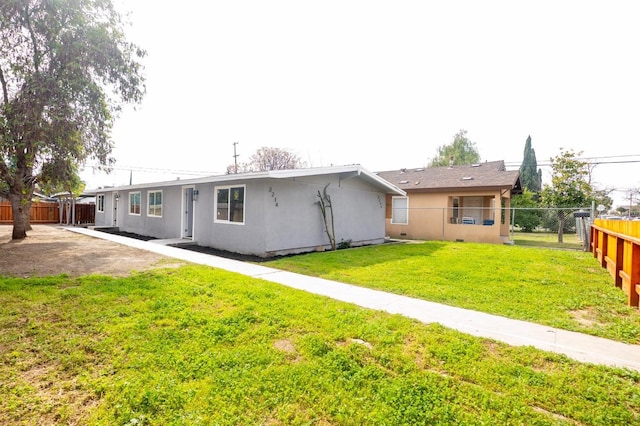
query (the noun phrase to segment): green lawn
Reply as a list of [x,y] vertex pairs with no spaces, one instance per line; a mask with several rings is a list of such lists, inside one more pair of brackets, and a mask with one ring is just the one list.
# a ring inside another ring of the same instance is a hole
[[567,234],[563,235],[563,243],[558,243],[558,233],[538,232],[527,233],[523,232],[513,232],[513,239],[516,245],[523,246],[532,246],[550,248],[557,248],[571,250],[583,250],[584,248],[582,241],[580,241],[576,234]]
[[[102,277],[0,278],[0,424],[181,425],[185,424],[272,425],[309,424],[456,424],[589,425],[638,424],[640,420],[640,373],[578,363],[563,356],[468,336],[437,325],[424,325],[406,318],[363,309],[259,280],[200,266],[185,266],[174,270],[160,269],[123,278]],[[436,252],[467,253],[467,245],[432,244],[380,248],[387,258],[398,250],[407,256],[405,270],[425,262],[423,256],[437,257]],[[369,267],[378,269],[381,259],[374,260],[376,250],[364,249],[313,256],[316,264],[330,262],[345,270],[340,260],[359,251],[369,252]]]
[[613,285],[612,278],[599,265],[590,253],[529,247],[432,241],[421,243],[396,243],[282,258],[267,263],[268,266],[452,305],[604,337],[630,343],[640,343],[640,315],[637,309],[626,306],[624,293]]

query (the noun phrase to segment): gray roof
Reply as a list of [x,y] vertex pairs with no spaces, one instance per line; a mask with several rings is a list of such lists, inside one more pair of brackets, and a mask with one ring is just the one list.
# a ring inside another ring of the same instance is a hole
[[448,167],[437,167],[406,169],[378,172],[379,176],[405,191],[434,192],[442,192],[452,190],[468,189],[473,190],[483,190],[508,189],[515,193],[521,192],[520,174],[518,170],[512,171],[507,171],[503,161],[494,161],[468,165],[459,165]]
[[405,195],[404,191],[383,178],[359,165],[351,165],[324,167],[266,171],[237,174],[229,174],[189,179],[147,183],[86,190],[85,194],[90,195],[94,195],[98,193],[110,191],[120,191],[151,188],[209,183],[218,183],[242,181],[261,179],[289,179],[303,177],[336,174],[340,175],[343,179],[356,177],[365,180],[383,192],[398,195]]

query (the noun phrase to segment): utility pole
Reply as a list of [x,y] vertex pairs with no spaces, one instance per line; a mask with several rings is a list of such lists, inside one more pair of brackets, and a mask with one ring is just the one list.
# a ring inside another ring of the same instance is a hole
[[236,174],[238,173],[237,166],[237,159],[238,155],[236,152],[236,147],[238,143],[239,142],[235,142],[233,143],[234,149],[234,153],[233,158],[234,156],[234,173]]

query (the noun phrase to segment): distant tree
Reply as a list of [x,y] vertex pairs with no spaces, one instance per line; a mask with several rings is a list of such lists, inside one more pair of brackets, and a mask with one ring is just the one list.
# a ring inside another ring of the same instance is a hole
[[535,151],[532,147],[531,136],[528,136],[525,145],[523,159],[520,169],[520,175],[522,186],[527,189],[536,194],[540,192],[542,188],[542,171],[538,168]]
[[603,205],[608,211],[613,205],[613,200],[609,194],[615,190],[612,188],[596,189],[592,187],[591,201],[592,200],[596,206]]
[[460,130],[454,137],[452,142],[447,145],[443,145],[438,148],[436,156],[429,162],[429,167],[433,167],[455,165],[461,165],[479,163],[480,161],[480,156],[475,143],[470,141],[466,136],[467,132],[466,130]]
[[140,102],[144,93],[144,79],[139,61],[146,53],[125,39],[122,19],[110,0],[2,0],[0,4],[0,167],[0,188],[11,202],[13,217],[13,239],[25,239],[29,223],[32,195],[37,184],[47,182],[54,184],[71,184],[76,176],[77,165],[88,159],[95,159],[102,167],[112,163],[110,156],[113,146],[110,136],[114,118],[124,102]]
[[583,207],[591,202],[593,191],[591,185],[587,182],[588,172],[588,164],[576,158],[581,152],[576,154],[571,150],[565,151],[561,149],[561,153],[557,156],[551,159],[552,177],[550,185],[545,185],[541,193],[541,199],[543,204],[548,207],[558,208],[557,212],[558,226],[558,242],[562,244],[567,211],[562,208],[570,208]]
[[622,206],[620,206],[615,209],[621,216],[627,215],[625,214],[630,210]]
[[[293,152],[281,148],[273,147],[261,147],[252,155],[247,163],[238,164],[237,169],[237,173],[243,173],[274,170],[296,169],[306,167],[306,163],[300,159],[298,155]],[[236,164],[227,166],[227,174],[232,174],[236,172]]]
[[522,194],[515,195],[511,200],[511,208],[514,209],[514,225],[519,227],[524,232],[532,232],[541,224],[542,213],[540,209],[539,210],[540,205],[536,194],[525,187]]

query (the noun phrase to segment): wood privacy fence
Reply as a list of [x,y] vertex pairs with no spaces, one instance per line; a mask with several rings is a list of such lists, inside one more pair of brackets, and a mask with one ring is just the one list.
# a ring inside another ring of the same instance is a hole
[[625,221],[596,219],[591,228],[591,243],[593,255],[597,258],[603,268],[606,268],[614,279],[616,286],[622,289],[627,296],[628,305],[640,308],[640,221]]
[[[34,202],[31,208],[30,221],[32,224],[61,223],[86,224],[95,222],[95,205],[91,204],[75,204],[75,220],[70,208],[65,204],[62,210],[62,218],[60,212],[60,202]],[[0,224],[9,224],[13,223],[13,216],[10,202],[6,201],[0,201]]]

